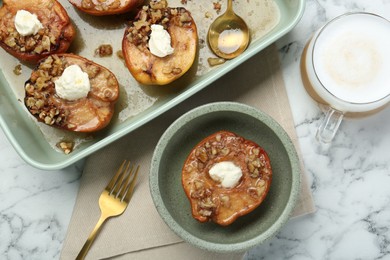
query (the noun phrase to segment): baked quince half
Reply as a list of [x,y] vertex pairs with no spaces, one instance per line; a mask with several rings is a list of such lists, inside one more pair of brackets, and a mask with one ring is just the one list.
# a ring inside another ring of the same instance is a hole
[[[125,32],[122,44],[122,48],[127,67],[135,79],[140,83],[146,85],[165,85],[179,78],[189,70],[194,62],[196,56],[198,39],[197,27],[189,11],[182,7],[172,8],[167,6],[166,0],[153,0],[147,5],[143,6],[133,21],[130,22]],[[160,27],[160,38],[154,39],[153,44],[151,41],[153,37],[153,27]],[[156,49],[160,48],[159,52],[170,51],[162,56],[153,52],[152,46]],[[164,45],[169,38],[170,43]]]
[[182,169],[182,185],[191,205],[193,217],[200,222],[212,221],[222,226],[226,226],[231,224],[238,218],[251,212],[259,206],[265,198],[271,186],[272,172],[270,161],[266,151],[254,142],[246,139],[232,132],[226,131],[218,131],[204,139],[192,149],[187,158]]
[[75,36],[76,32],[72,24],[66,11],[58,1],[54,0],[3,0],[3,4],[0,10],[0,45],[9,53],[22,61],[35,62],[49,55],[56,53],[61,53],[66,52]]
[[87,59],[73,54],[55,54],[41,60],[37,66],[32,72],[30,79],[25,84],[25,96],[24,103],[30,113],[39,121],[51,126],[67,130],[78,132],[93,132],[101,129],[108,125],[113,116],[115,104],[119,96],[119,85],[115,75],[106,68]]
[[108,15],[119,14],[131,11],[144,2],[144,0],[68,0],[71,4],[83,12],[93,15],[100,16]]

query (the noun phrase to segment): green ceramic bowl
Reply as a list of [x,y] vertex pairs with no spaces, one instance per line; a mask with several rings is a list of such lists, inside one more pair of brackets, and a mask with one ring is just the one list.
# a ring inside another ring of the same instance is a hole
[[[219,102],[202,106],[192,110],[179,118],[168,128],[159,141],[153,155],[150,173],[150,190],[155,205],[159,213],[168,226],[181,238],[191,244],[204,249],[217,252],[235,252],[244,251],[261,243],[274,236],[287,221],[294,207],[299,193],[300,181],[300,166],[296,151],[288,135],[276,121],[261,111],[243,104],[228,102]],[[220,130],[229,130],[257,143],[266,150],[270,158],[273,174],[270,190],[266,198],[258,208],[237,220],[229,226],[223,227],[213,223],[201,223],[192,218],[190,204],[181,185],[181,170],[187,156],[193,147],[204,138]]]

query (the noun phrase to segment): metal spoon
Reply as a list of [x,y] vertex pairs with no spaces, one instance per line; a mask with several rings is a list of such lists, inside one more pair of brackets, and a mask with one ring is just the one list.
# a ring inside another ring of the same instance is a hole
[[250,35],[248,27],[244,20],[240,17],[234,13],[232,5],[232,0],[228,0],[227,8],[225,13],[217,18],[210,26],[208,33],[208,42],[211,49],[216,55],[222,58],[227,59],[232,59],[236,57],[242,53],[247,47],[250,39]]

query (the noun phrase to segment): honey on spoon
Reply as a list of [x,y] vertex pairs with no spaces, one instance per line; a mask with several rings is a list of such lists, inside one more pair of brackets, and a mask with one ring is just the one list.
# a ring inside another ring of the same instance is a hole
[[250,35],[248,27],[244,20],[239,16],[234,13],[232,4],[232,0],[228,0],[227,8],[225,13],[217,18],[210,26],[208,33],[208,42],[211,49],[216,55],[222,58],[227,59],[232,59],[236,57],[242,53],[247,47],[250,39]]

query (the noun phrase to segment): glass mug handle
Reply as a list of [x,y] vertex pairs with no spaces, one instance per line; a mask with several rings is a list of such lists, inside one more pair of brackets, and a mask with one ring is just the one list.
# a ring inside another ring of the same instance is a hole
[[342,112],[329,107],[325,117],[318,128],[316,136],[317,140],[323,143],[330,143],[333,139],[339,127],[344,116]]

